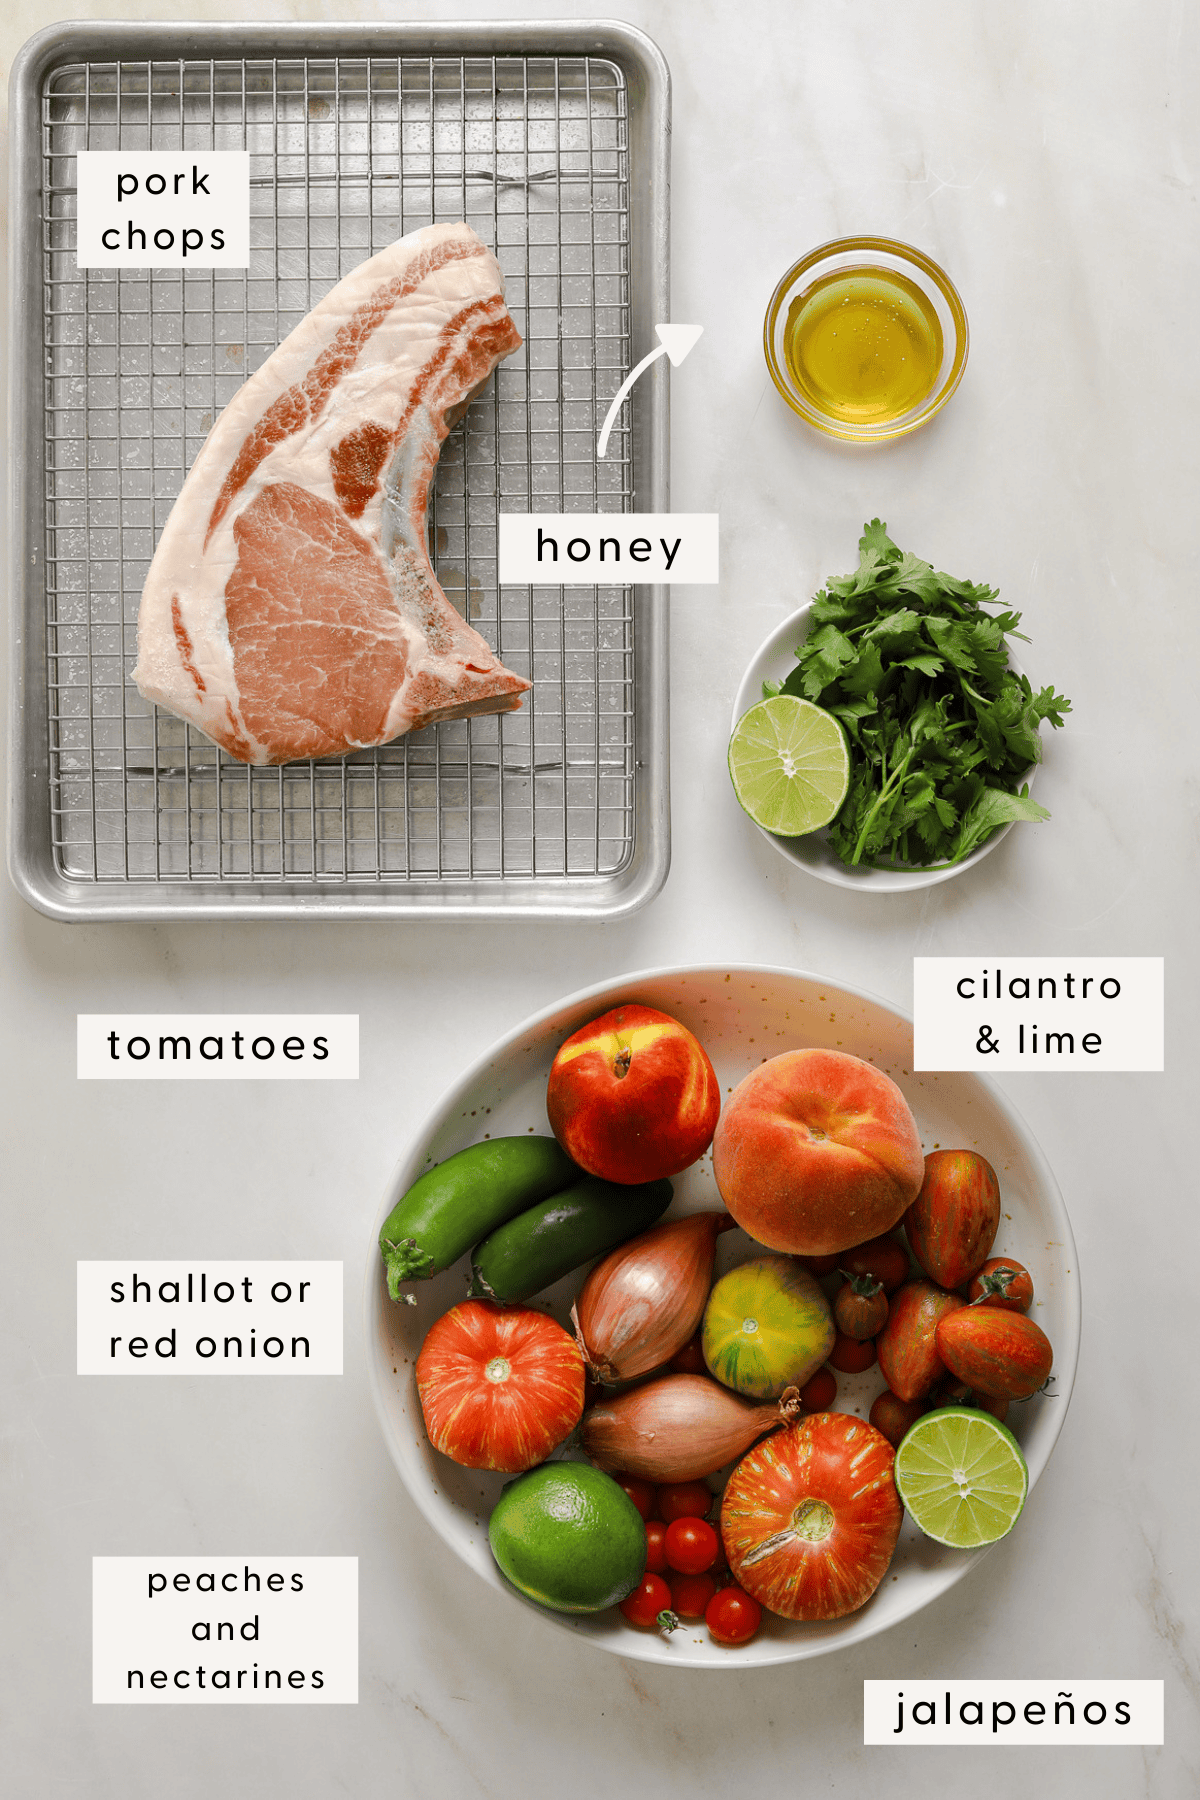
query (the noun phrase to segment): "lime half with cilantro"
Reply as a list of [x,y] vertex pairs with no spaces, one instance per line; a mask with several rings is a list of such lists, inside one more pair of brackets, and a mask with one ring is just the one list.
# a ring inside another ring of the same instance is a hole
[[758,703],[741,718],[731,738],[728,754],[729,770],[738,801],[754,823],[776,836],[797,837],[817,830],[833,821],[847,794],[850,778],[849,748],[841,725],[832,715],[806,699],[780,694]]
[[964,1407],[946,1407],[930,1412],[915,1422],[897,1449],[894,1472],[897,1489],[908,1512],[922,1531],[940,1544],[971,1550],[996,1542],[1010,1531],[1024,1506],[1028,1488],[1028,1468],[1017,1441],[1004,1425],[983,1410]]

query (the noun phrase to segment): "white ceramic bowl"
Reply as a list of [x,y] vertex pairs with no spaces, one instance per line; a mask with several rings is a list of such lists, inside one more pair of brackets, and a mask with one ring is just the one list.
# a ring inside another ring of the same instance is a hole
[[[414,1283],[415,1307],[389,1301],[375,1239],[386,1215],[424,1167],[484,1137],[546,1131],[545,1087],[554,1052],[569,1034],[614,1004],[637,999],[672,1014],[697,1034],[713,1061],[724,1093],[768,1056],[807,1044],[841,1049],[872,1061],[898,1082],[912,1107],[926,1148],[971,1146],[987,1157],[1000,1177],[1004,1215],[996,1247],[1028,1265],[1036,1287],[1035,1316],[1055,1346],[1054,1392],[1012,1408],[1009,1420],[1028,1460],[1031,1487],[1045,1468],[1064,1419],[1075,1373],[1080,1325],[1080,1290],[1071,1228],[1054,1178],[1035,1141],[1011,1105],[992,1084],[975,1074],[911,1074],[912,1023],[879,999],[843,985],[783,968],[735,966],[649,970],[574,995],[519,1026],[478,1060],[452,1087],[395,1170],[374,1226],[365,1290],[367,1352],[374,1401],[391,1456],[408,1491],[449,1548],[515,1605],[531,1606],[547,1623],[628,1658],[699,1668],[744,1668],[803,1659],[854,1644],[905,1619],[953,1586],[985,1552],[961,1553],[936,1545],[906,1520],[889,1574],[866,1607],[842,1620],[823,1624],[793,1623],[766,1615],[758,1637],[735,1650],[716,1647],[702,1624],[683,1626],[668,1638],[628,1626],[616,1609],[585,1618],[551,1613],[518,1595],[501,1577],[490,1554],[486,1523],[506,1477],[462,1469],[431,1449],[424,1430],[412,1366],[433,1320],[464,1296],[464,1262],[429,1283]],[[671,1215],[720,1206],[708,1156],[677,1179]],[[860,1377],[839,1376],[838,1409],[865,1414],[884,1381],[875,1367]],[[739,1230],[721,1237],[718,1271],[757,1250]],[[548,1294],[550,1310],[564,1323],[582,1270]]]
[[[960,863],[908,868],[851,868],[842,862],[830,845],[826,829],[794,838],[776,836],[755,824],[754,828],[785,857],[823,881],[842,887],[874,893],[889,893],[915,890],[949,880],[977,866],[1014,827],[1010,821]],[[749,665],[737,690],[730,729],[731,733],[745,713],[763,698],[763,681],[783,682],[796,665],[796,649],[808,636],[811,613],[811,601],[783,621],[762,644]],[[1032,791],[1037,766],[1024,773]],[[1023,672],[1010,653],[1009,664],[1018,673]]]

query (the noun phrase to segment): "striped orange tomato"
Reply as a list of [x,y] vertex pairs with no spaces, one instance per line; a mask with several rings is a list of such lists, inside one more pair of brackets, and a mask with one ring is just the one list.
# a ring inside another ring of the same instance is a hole
[[937,1352],[950,1371],[983,1395],[1004,1400],[1028,1399],[1044,1385],[1051,1371],[1054,1353],[1049,1339],[1035,1322],[1021,1313],[993,1307],[968,1306],[939,1320],[936,1331]]
[[920,1192],[904,1214],[903,1223],[914,1257],[926,1274],[942,1288],[953,1289],[971,1280],[989,1257],[1001,1216],[1001,1199],[997,1175],[986,1159],[971,1150],[935,1150],[924,1158],[924,1176]]
[[858,1609],[870,1598],[888,1568],[904,1516],[893,1478],[894,1450],[885,1437],[861,1418],[843,1413],[818,1413],[770,1435],[741,1458],[725,1489],[721,1513],[721,1531],[729,1566],[737,1582],[764,1607],[789,1619],[834,1620]]
[[582,1415],[584,1394],[583,1356],[573,1337],[548,1316],[531,1308],[506,1308],[484,1300],[468,1300],[449,1310],[429,1331],[416,1362],[416,1380],[428,1437],[435,1448],[464,1467],[519,1473],[534,1467],[571,1433]]

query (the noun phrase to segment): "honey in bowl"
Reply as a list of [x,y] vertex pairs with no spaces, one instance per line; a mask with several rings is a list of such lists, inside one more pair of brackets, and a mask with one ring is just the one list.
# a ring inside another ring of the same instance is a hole
[[903,273],[879,266],[858,266],[823,275],[794,298],[789,306],[782,344],[783,355],[795,385],[815,409],[830,418],[847,423],[883,423],[902,417],[931,393],[943,361],[943,335],[936,311],[921,289]]

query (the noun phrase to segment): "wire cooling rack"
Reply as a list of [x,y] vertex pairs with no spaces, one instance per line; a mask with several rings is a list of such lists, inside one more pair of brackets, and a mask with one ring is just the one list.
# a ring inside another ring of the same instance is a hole
[[[629,74],[607,54],[263,54],[56,60],[37,92],[40,176],[45,742],[50,849],[59,890],[160,889],[230,905],[244,889],[296,911],[330,893],[369,895],[389,910],[449,899],[551,912],[620,905],[648,828],[636,716],[648,687],[632,589],[497,586],[498,511],[618,512],[638,505],[638,435],[627,403],[601,463],[595,441],[646,325],[634,318]],[[252,770],[141,697],[131,682],[139,598],[158,534],[214,419],[239,386],[338,279],[399,236],[427,223],[465,219],[496,252],[524,346],[498,370],[443,449],[430,512],[431,552],[443,589],[507,665],[534,683],[520,712],[441,724],[348,758]],[[252,246],[248,271],[77,268],[75,154],[81,150],[249,150]]]

